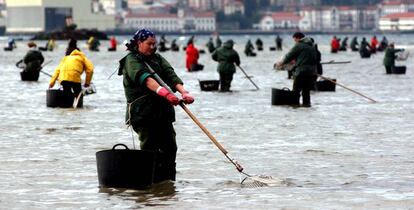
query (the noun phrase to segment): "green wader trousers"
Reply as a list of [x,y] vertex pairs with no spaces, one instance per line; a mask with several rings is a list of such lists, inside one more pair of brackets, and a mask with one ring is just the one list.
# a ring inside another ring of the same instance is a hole
[[175,181],[176,175],[176,162],[175,164],[177,149],[176,138],[176,134],[171,122],[166,124],[160,124],[152,126],[145,127],[141,127],[134,129],[138,134],[140,141],[140,146],[142,150],[149,150],[155,152],[156,158],[156,163],[154,175],[154,184],[166,180],[171,180]]
[[220,91],[230,91],[231,83],[233,79],[233,73],[220,73]]
[[303,95],[302,96],[302,104],[305,106],[310,106],[311,104],[310,91],[314,86],[314,76],[311,76],[300,74],[294,78],[293,89],[293,90],[297,96]]

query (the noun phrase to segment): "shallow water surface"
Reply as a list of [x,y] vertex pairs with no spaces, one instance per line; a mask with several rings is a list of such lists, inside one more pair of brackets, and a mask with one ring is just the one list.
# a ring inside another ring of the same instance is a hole
[[[19,42],[17,51],[0,53],[1,72],[0,117],[1,144],[0,151],[0,205],[5,209],[262,209],[412,209],[414,205],[414,169],[413,138],[414,119],[413,69],[412,60],[397,63],[407,66],[407,75],[386,75],[382,63],[383,53],[378,53],[370,59],[361,59],[358,54],[349,51],[336,54],[329,54],[329,36],[320,35],[315,37],[320,46],[323,61],[351,61],[350,65],[324,65],[324,75],[336,79],[339,83],[379,101],[374,103],[338,86],[335,92],[312,92],[312,108],[297,108],[282,106],[271,106],[271,88],[292,87],[292,81],[286,79],[287,73],[272,70],[273,63],[286,52],[269,52],[268,46],[273,43],[274,36],[262,37],[265,43],[265,51],[258,53],[259,57],[247,58],[242,54],[247,37],[255,40],[257,36],[244,36],[232,37],[241,56],[242,66],[260,88],[258,92],[239,70],[234,76],[231,93],[201,92],[197,80],[218,79],[216,63],[211,60],[209,54],[202,54],[199,61],[206,66],[203,71],[191,73],[185,72],[185,57],[182,51],[178,53],[168,52],[163,53],[185,83],[186,88],[195,96],[196,102],[188,107],[228,151],[231,157],[237,159],[249,175],[265,174],[285,180],[282,184],[274,187],[250,188],[241,186],[240,182],[243,178],[184,111],[176,107],[176,121],[177,142],[179,147],[177,159],[177,181],[173,183],[164,183],[143,191],[116,189],[99,189],[96,168],[95,152],[111,148],[115,143],[123,143],[132,148],[138,145],[136,134],[132,139],[130,130],[124,125],[125,101],[122,85],[122,78],[116,75],[108,78],[117,67],[117,61],[126,53],[122,50],[115,52],[106,52],[104,48],[110,45],[104,41],[100,52],[88,52],[81,40],[78,44],[95,65],[94,83],[98,93],[84,97],[84,109],[46,108],[45,98],[49,77],[42,74],[38,82],[22,82],[14,64],[25,55],[26,49],[23,41]],[[64,53],[66,42],[58,42],[59,48],[53,52],[43,52],[46,60],[53,61],[42,70],[51,74]],[[408,42],[413,36],[389,36],[399,45],[412,52],[414,45]],[[202,49],[208,37],[199,37],[195,43]],[[286,46],[293,46],[290,38],[285,35]],[[224,35],[223,41],[230,37]]]

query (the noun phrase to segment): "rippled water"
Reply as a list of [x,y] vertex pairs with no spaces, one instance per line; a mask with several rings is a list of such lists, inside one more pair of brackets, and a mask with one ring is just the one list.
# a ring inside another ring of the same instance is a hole
[[[217,79],[216,66],[208,54],[201,55],[200,62],[205,65],[205,71],[189,73],[184,70],[184,54],[168,52],[163,54],[171,63],[184,81],[187,88],[196,98],[196,102],[188,107],[244,168],[246,173],[270,175],[286,181],[276,187],[250,188],[242,187],[239,181],[243,178],[193,122],[180,108],[176,108],[177,121],[175,125],[179,149],[177,159],[177,181],[156,186],[146,191],[99,189],[96,169],[95,152],[111,148],[115,143],[123,143],[133,148],[131,133],[124,125],[125,102],[122,85],[122,78],[115,75],[107,79],[117,66],[117,62],[126,52],[108,53],[102,48],[102,52],[88,52],[83,44],[79,44],[95,65],[94,82],[99,93],[85,97],[83,110],[47,108],[45,104],[45,92],[48,86],[48,76],[42,74],[38,82],[21,82],[15,63],[27,52],[23,41],[17,43],[19,48],[11,53],[2,51],[0,55],[2,88],[0,94],[1,139],[0,154],[0,205],[2,209],[133,209],[137,208],[156,209],[412,209],[414,205],[414,170],[413,136],[414,121],[413,66],[411,60],[399,63],[407,66],[407,75],[386,75],[382,63],[383,54],[379,53],[371,58],[362,60],[357,53],[346,52],[335,55],[329,53],[329,36],[314,36],[320,44],[323,60],[352,61],[351,65],[324,65],[325,76],[336,78],[338,82],[378,101],[373,103],[339,86],[336,92],[322,92],[312,93],[312,108],[294,108],[283,106],[271,106],[271,88],[291,87],[292,81],[286,79],[286,72],[277,72],[272,69],[273,62],[285,53],[267,51],[269,44],[273,44],[274,36],[263,37],[266,49],[254,58],[246,58],[242,52],[246,38],[257,38],[244,36],[233,37],[236,41],[236,48],[241,54],[242,66],[261,89],[257,92],[240,71],[236,72],[232,85],[233,93],[201,92],[198,83],[198,79]],[[58,42],[59,48],[54,52],[44,52],[46,60],[54,60],[42,70],[52,73],[64,53],[65,42]],[[412,35],[388,36],[398,45],[413,51]],[[195,44],[204,45],[208,37],[200,37]],[[291,40],[285,35],[286,45],[292,46]]]

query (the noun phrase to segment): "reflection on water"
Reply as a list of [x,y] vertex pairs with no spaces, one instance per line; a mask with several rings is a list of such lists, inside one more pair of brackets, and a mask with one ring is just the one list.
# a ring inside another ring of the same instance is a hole
[[[79,45],[96,66],[93,81],[99,92],[84,97],[84,109],[63,109],[46,107],[46,93],[49,77],[41,74],[38,82],[21,82],[18,69],[13,65],[26,54],[25,44],[19,41],[17,51],[0,53],[2,87],[0,91],[0,187],[0,205],[5,209],[208,209],[403,209],[414,206],[414,158],[412,137],[414,124],[414,89],[413,85],[414,73],[411,57],[405,62],[398,61],[396,65],[407,65],[407,75],[386,75],[382,65],[383,53],[378,53],[363,61],[358,54],[349,51],[336,54],[329,53],[329,41],[331,37],[327,35],[315,35],[324,61],[352,61],[348,64],[324,66],[324,75],[336,79],[340,83],[378,101],[373,103],[339,86],[335,92],[312,92],[312,108],[271,106],[271,88],[292,87],[292,81],[286,79],[286,72],[273,71],[273,63],[287,51],[277,52],[265,50],[253,58],[246,58],[242,52],[247,38],[255,40],[257,36],[222,36],[223,41],[232,37],[236,43],[235,48],[240,52],[242,67],[259,87],[258,92],[239,70],[235,73],[231,93],[201,92],[198,80],[218,79],[217,63],[212,61],[209,54],[202,54],[199,61],[205,66],[203,71],[188,73],[185,69],[185,57],[182,51],[178,53],[167,52],[163,54],[183,80],[187,88],[196,98],[195,103],[187,107],[244,168],[246,173],[253,175],[263,174],[285,181],[273,187],[243,187],[240,183],[244,178],[201,131],[180,107],[176,107],[176,119],[175,126],[178,146],[176,182],[157,185],[150,189],[141,191],[114,189],[99,189],[96,167],[95,152],[112,148],[116,143],[122,143],[133,149],[131,134],[124,124],[125,102],[121,77],[115,75],[107,79],[117,67],[117,60],[126,55],[124,51],[110,52],[91,52],[79,41]],[[58,42],[59,47],[55,52],[43,52],[46,61],[53,60],[42,70],[51,74],[64,54],[66,42]],[[398,46],[413,52],[414,46],[406,40],[413,40],[413,35],[404,34],[388,36]],[[208,36],[196,37],[196,46],[203,48]],[[265,46],[274,45],[274,36],[261,37]],[[283,36],[287,46],[292,46],[290,35]],[[45,42],[37,42],[40,47]]]
[[165,206],[163,207],[169,206],[168,202],[159,202],[162,201],[166,201],[173,200],[177,193],[176,188],[174,182],[166,181],[159,183],[155,184],[151,187],[145,190],[133,190],[129,189],[111,188],[100,188],[98,192],[107,194],[110,196],[116,196],[124,200],[135,201],[138,205],[145,206],[150,206],[154,207],[161,206]]

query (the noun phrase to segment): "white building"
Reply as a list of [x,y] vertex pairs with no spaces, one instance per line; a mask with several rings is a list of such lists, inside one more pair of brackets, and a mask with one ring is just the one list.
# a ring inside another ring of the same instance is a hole
[[405,4],[400,0],[393,0],[389,1],[384,1],[383,3],[379,4],[379,7],[381,16],[382,16],[395,13],[403,13],[408,12],[408,8],[407,4]]
[[245,10],[243,2],[239,0],[228,0],[225,2],[224,9],[224,13],[225,15],[229,15],[237,13],[244,14],[245,12]]
[[175,32],[184,30],[197,31],[215,31],[216,27],[215,14],[211,12],[198,12],[200,13],[186,14],[182,13],[176,14],[135,14],[131,13],[126,15],[124,21],[124,27],[127,28],[133,28],[133,29],[146,27],[155,31],[164,32]]
[[387,15],[380,18],[379,25],[379,29],[385,31],[406,31],[410,30],[410,31],[414,30],[414,12],[409,12],[405,13],[396,13]]
[[64,28],[67,17],[72,17],[79,29],[84,28],[90,29],[94,28],[100,30],[114,29],[115,25],[115,17],[110,15],[94,14],[92,12],[92,0],[72,0],[68,1],[56,0],[6,0],[7,10],[7,14],[6,33],[33,33],[37,32],[58,30]]
[[102,5],[102,8],[105,12],[105,14],[112,15],[121,14],[122,12],[122,0],[100,0],[100,4]]
[[267,31],[277,29],[299,29],[299,23],[302,18],[301,16],[293,12],[273,12],[275,13],[271,13],[264,16],[259,23],[258,28],[262,30]]
[[127,4],[129,8],[134,8],[139,7],[144,5],[148,5],[154,3],[154,1],[152,0],[127,0]]
[[197,10],[207,11],[208,10],[222,10],[227,0],[188,0],[188,6]]
[[307,31],[311,30],[314,31],[346,31],[369,30],[376,29],[379,16],[377,7],[370,6],[368,7],[362,8],[346,6],[327,6],[320,8],[310,8],[312,7],[305,8],[299,13],[303,17],[300,23],[300,29]]

